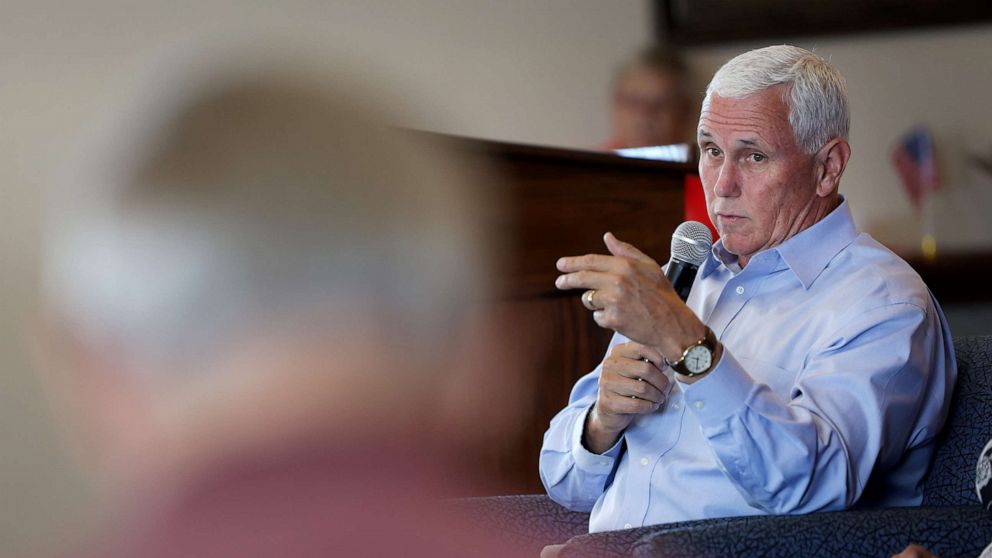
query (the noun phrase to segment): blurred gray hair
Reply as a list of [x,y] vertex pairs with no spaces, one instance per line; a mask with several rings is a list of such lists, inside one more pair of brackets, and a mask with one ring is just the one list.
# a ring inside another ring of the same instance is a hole
[[311,332],[344,327],[370,316],[386,326],[384,333],[416,356],[456,335],[483,290],[492,255],[481,187],[436,148],[387,126],[375,88],[354,88],[355,72],[323,72],[282,62],[255,61],[244,65],[210,66],[155,81],[136,106],[123,108],[117,119],[69,171],[51,200],[50,229],[43,270],[44,292],[55,311],[86,336],[110,341],[146,357],[184,360],[201,358],[236,340],[287,325]]
[[792,45],[777,45],[749,51],[730,60],[717,71],[707,88],[703,111],[707,107],[714,93],[722,97],[741,99],[775,86],[785,84],[789,86],[785,98],[789,106],[789,119],[797,145],[808,154],[813,154],[833,138],[848,139],[850,119],[845,79],[827,60],[809,51]]

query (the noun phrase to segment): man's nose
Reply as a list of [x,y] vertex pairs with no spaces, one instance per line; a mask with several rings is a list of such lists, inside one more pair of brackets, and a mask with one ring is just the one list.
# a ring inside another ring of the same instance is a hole
[[740,192],[737,173],[734,165],[729,162],[725,162],[721,166],[714,187],[714,194],[719,197],[734,197],[738,196]]

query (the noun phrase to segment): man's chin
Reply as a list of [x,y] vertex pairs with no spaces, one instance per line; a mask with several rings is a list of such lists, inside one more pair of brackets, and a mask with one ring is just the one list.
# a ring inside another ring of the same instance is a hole
[[740,257],[745,254],[750,253],[750,247],[746,245],[746,243],[739,239],[736,239],[733,233],[725,233],[720,230],[720,236],[723,241],[723,249],[735,256]]

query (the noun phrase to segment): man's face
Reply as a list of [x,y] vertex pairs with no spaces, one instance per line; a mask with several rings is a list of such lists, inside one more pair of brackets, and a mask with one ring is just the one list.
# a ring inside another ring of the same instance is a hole
[[709,216],[720,234],[727,250],[740,257],[743,265],[757,252],[777,245],[809,226],[808,222],[816,195],[814,156],[804,153],[796,144],[788,117],[788,107],[782,96],[782,86],[777,86],[742,99],[723,98],[713,93],[710,103],[702,110],[698,128],[698,143],[700,150],[699,170],[707,203]]
[[685,142],[686,106],[680,92],[679,77],[650,68],[634,67],[622,78],[614,94],[613,116],[614,138],[624,147],[638,147],[656,145],[666,145]]

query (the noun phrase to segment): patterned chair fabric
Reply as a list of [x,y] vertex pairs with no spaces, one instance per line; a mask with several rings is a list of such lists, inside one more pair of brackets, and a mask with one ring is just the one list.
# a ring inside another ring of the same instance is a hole
[[734,522],[740,518],[722,518],[700,521],[678,522],[624,530],[602,532],[582,535],[572,538],[561,552],[558,558],[618,558],[630,556],[632,547],[643,538],[664,533],[675,532],[703,524],[718,525]]
[[948,419],[938,440],[933,462],[924,483],[924,506],[941,506],[964,505],[978,503],[975,487],[975,467],[982,448],[992,437],[992,336],[955,338],[955,345],[959,374]]
[[868,557],[877,558],[898,553],[911,543],[921,544],[943,558],[963,557],[976,558],[992,538],[992,518],[977,505],[950,507],[897,508],[820,513],[798,516],[754,516],[732,520],[704,521],[682,529],[665,531],[643,537],[632,545],[631,554],[636,557],[696,558],[744,556],[824,558],[845,557]]
[[575,536],[589,533],[589,514],[571,511],[561,506],[543,495],[516,495],[489,497],[463,498],[451,501],[454,511],[467,518],[476,524],[485,526],[525,550],[533,550],[535,558],[539,555],[544,546],[561,543]]

